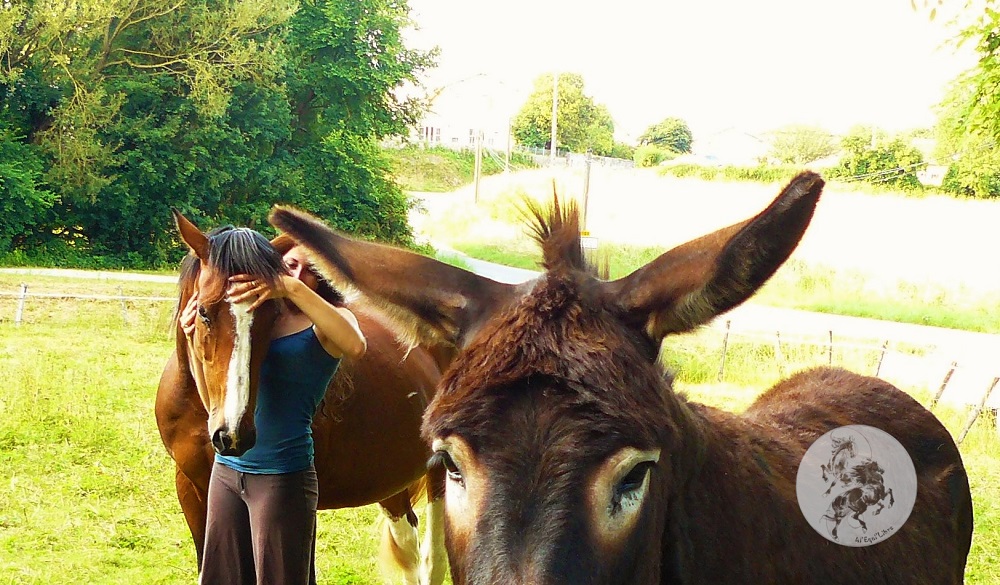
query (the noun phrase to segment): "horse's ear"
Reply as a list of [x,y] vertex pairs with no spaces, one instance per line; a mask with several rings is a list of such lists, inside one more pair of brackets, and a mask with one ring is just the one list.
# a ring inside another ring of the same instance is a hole
[[794,178],[765,210],[753,218],[678,246],[628,276],[604,285],[609,304],[630,324],[645,331],[657,343],[668,334],[691,330],[745,301],[766,282],[795,249],[811,219],[824,185],[822,178],[813,172],[803,172]]
[[268,216],[271,224],[303,247],[319,272],[341,291],[358,291],[381,307],[400,327],[411,343],[438,343],[443,342],[462,348],[495,312],[513,298],[516,287],[489,279],[416,253],[390,246],[354,239],[337,232],[315,217],[303,211],[278,205]]
[[175,223],[182,239],[199,259],[208,260],[209,254],[209,246],[207,236],[202,232],[176,208],[171,208]]

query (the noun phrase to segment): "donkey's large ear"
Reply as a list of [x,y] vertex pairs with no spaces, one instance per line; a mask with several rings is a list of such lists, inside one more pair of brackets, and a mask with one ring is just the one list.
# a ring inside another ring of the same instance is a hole
[[824,185],[822,178],[813,172],[802,172],[792,180],[770,206],[753,218],[678,246],[624,278],[605,284],[605,293],[610,304],[628,324],[641,328],[657,343],[668,334],[689,330],[742,303],[764,284],[795,249],[811,219]]
[[175,223],[182,239],[199,259],[208,260],[209,248],[208,239],[206,235],[202,232],[176,208],[171,209]]
[[513,298],[515,287],[476,275],[470,272],[409,251],[385,245],[353,239],[337,232],[312,215],[289,207],[278,206],[273,209],[269,217],[271,224],[304,247],[317,269],[339,289],[346,291],[357,290],[380,306],[403,327],[411,342],[446,342],[462,348],[495,312]]

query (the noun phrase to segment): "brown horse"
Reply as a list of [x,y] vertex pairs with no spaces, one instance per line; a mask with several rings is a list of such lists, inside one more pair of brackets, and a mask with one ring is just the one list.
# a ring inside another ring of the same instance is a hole
[[[547,213],[533,205],[535,238],[542,244],[545,271],[535,280],[518,285],[502,284],[400,249],[349,239],[302,212],[278,207],[270,222],[310,250],[319,269],[341,286],[349,285],[389,307],[418,340],[444,340],[459,349],[424,417],[423,432],[447,472],[445,503],[446,541],[454,584],[637,584],[853,583],[961,584],[972,535],[972,500],[961,456],[947,430],[911,397],[882,381],[831,368],[810,369],[776,385],[741,416],[698,404],[674,392],[657,356],[664,336],[693,329],[750,297],[793,252],[811,219],[824,184],[818,175],[806,172],[793,179],[770,206],[754,218],[681,245],[620,280],[603,281],[585,264],[580,244],[579,211],[571,204]],[[897,439],[913,460],[917,485],[914,508],[903,526],[878,545],[853,548],[834,544],[810,525],[797,503],[795,474],[808,447],[830,430],[850,423],[878,427]]]
[[[440,364],[425,347],[404,348],[373,311],[351,304],[369,344],[367,353],[359,360],[344,359],[316,413],[313,427],[320,510],[379,503],[388,519],[382,537],[383,558],[403,572],[406,582],[440,584],[444,579],[446,559],[443,544],[443,472],[427,473],[428,448],[420,435],[421,417],[440,377]],[[253,446],[255,433],[253,417],[258,372],[267,348],[279,301],[269,301],[249,314],[225,300],[226,279],[233,273],[250,273],[273,281],[282,269],[280,251],[264,259],[244,246],[214,247],[212,235],[207,236],[176,211],[175,218],[182,238],[193,251],[182,264],[178,312],[197,289],[201,304],[192,343],[176,325],[176,349],[164,369],[158,388],[155,411],[160,435],[176,466],[176,491],[195,544],[200,569],[205,535],[207,490],[215,452],[240,455]],[[428,495],[427,524],[422,551],[419,546],[412,502],[424,492]],[[237,396],[244,396],[244,404],[235,407]],[[236,333],[245,329],[249,336]]]

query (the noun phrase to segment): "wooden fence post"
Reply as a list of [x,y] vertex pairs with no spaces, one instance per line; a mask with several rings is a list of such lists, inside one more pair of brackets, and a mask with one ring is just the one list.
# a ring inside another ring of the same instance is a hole
[[20,325],[22,321],[24,307],[27,294],[27,284],[21,282],[21,289],[17,307],[15,317],[15,325]]
[[967,421],[965,426],[956,441],[959,446],[962,442],[983,410],[988,399],[993,390],[1000,381],[1000,377],[995,377],[991,384],[983,395],[979,403]]
[[884,360],[889,342],[887,339],[882,345],[881,350],[874,375],[876,377],[880,376],[880,371]]
[[778,363],[779,376],[783,377],[785,376],[784,359],[781,343],[780,336],[780,331],[776,331],[776,342],[775,346],[776,354],[776,359]]
[[953,361],[939,388],[933,397],[928,407],[928,410],[932,410],[943,394],[957,366],[957,362]]
[[723,343],[722,354],[720,368],[718,375],[718,381],[722,381],[724,376],[724,372],[726,360],[731,324],[731,320],[726,320],[726,328]]
[[832,367],[833,359],[833,352],[834,348],[833,339],[833,332],[831,329],[829,332],[829,342],[828,349],[829,347],[828,356],[828,364]]
[[126,326],[129,324],[125,295],[124,295],[122,286],[118,286],[118,290],[121,301],[122,315],[123,321]]

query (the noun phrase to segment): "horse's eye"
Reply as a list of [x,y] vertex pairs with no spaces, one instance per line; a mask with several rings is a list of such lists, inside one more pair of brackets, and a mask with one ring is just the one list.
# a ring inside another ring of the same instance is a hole
[[639,463],[628,472],[619,482],[616,486],[614,491],[612,505],[614,511],[620,510],[624,503],[635,498],[642,490],[649,472],[656,463],[652,461],[644,461]]
[[211,323],[206,308],[203,306],[199,306],[198,313],[203,323],[207,326]]
[[441,450],[435,452],[432,458],[431,465],[439,464],[444,466],[449,480],[454,482],[464,487],[465,483],[464,478],[461,471],[454,461],[452,457],[447,451]]

